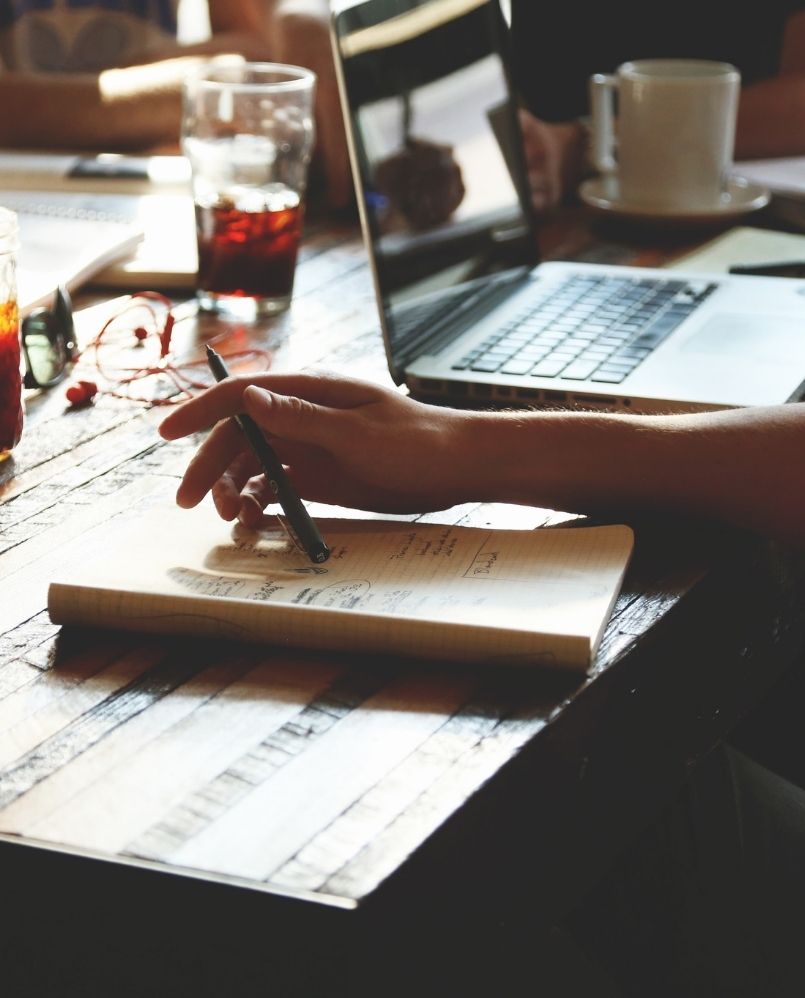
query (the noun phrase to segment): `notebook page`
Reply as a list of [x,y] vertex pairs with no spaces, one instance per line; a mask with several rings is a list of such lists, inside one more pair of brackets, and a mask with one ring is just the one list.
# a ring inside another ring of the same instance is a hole
[[113,210],[112,204],[116,199],[107,200],[79,195],[63,195],[47,192],[0,191],[0,204],[17,212],[19,225],[19,243],[17,275],[19,305],[23,314],[37,306],[51,303],[54,291],[59,284],[74,290],[115,260],[131,256],[143,237],[142,229],[128,217]]
[[[267,518],[265,529],[257,533],[220,521],[211,506],[190,511],[159,507],[146,514],[127,532],[109,542],[102,557],[79,568],[51,589],[50,614],[59,622],[98,613],[104,592],[117,614],[139,619],[144,628],[148,617],[173,615],[209,628],[213,619],[236,628],[218,632],[236,635],[274,617],[282,640],[310,644],[310,630],[321,630],[342,648],[391,636],[391,626],[404,621],[407,651],[434,654],[450,657],[450,644],[472,651],[472,642],[485,641],[484,655],[496,648],[513,655],[537,650],[534,635],[549,635],[561,644],[560,658],[583,647],[587,663],[610,611],[631,549],[631,531],[623,526],[566,530],[510,531],[376,520],[320,520],[319,525],[333,552],[324,565],[313,565],[289,544],[273,518]],[[540,654],[552,651],[542,642]]]
[[193,201],[188,193],[119,194],[4,190],[0,188],[0,204],[19,212],[20,244],[18,273],[19,299],[23,311],[49,302],[57,283],[65,283],[72,289],[89,280],[96,285],[139,291],[154,288],[190,290],[195,285],[197,257]]

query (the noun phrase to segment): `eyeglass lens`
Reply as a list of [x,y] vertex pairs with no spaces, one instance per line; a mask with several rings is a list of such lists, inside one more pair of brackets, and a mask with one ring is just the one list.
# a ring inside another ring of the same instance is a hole
[[74,358],[75,340],[71,303],[67,292],[60,288],[56,295],[52,311],[41,307],[24,318],[21,326],[23,350],[26,362],[25,387],[30,388],[47,388],[58,382],[65,373],[68,362]]
[[68,360],[66,346],[63,338],[57,330],[50,313],[28,315],[23,323],[24,345],[31,379],[36,383],[31,387],[46,387],[58,380],[64,371]]

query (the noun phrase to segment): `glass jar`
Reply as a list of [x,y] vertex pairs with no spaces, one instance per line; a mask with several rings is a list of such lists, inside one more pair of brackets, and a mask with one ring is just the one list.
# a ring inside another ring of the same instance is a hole
[[8,457],[11,450],[19,441],[22,432],[23,414],[21,359],[19,321],[16,281],[16,258],[18,242],[18,226],[16,213],[0,206],[0,462]]

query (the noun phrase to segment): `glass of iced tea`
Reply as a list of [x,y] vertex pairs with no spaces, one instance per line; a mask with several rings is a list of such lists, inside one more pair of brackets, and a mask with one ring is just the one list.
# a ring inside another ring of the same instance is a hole
[[16,258],[18,238],[18,229],[16,213],[0,207],[0,462],[8,456],[12,448],[18,443],[22,432],[23,416],[20,332],[16,288]]
[[181,146],[191,165],[198,240],[197,298],[202,308],[246,318],[275,314],[287,308],[291,300],[298,247],[301,233],[308,168],[314,139],[313,106],[315,74],[300,67],[268,63],[247,63],[211,68],[186,82]]

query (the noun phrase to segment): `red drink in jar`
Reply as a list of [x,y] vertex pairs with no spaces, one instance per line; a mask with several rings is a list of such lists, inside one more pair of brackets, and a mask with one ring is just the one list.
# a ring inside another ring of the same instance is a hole
[[279,193],[264,194],[258,191],[249,191],[240,196],[221,195],[211,203],[196,202],[196,210],[199,261],[198,286],[200,292],[214,298],[221,296],[253,299],[258,302],[274,302],[285,308],[291,296],[304,210],[298,194],[288,189]]
[[20,339],[19,334],[19,319],[16,292],[16,275],[15,271],[18,231],[16,214],[4,208],[0,208],[0,461],[6,458],[11,450],[18,442],[22,433],[23,417]]
[[21,435],[23,422],[21,364],[18,313],[16,301],[8,301],[0,304],[0,460],[6,457],[11,449],[18,443]]

